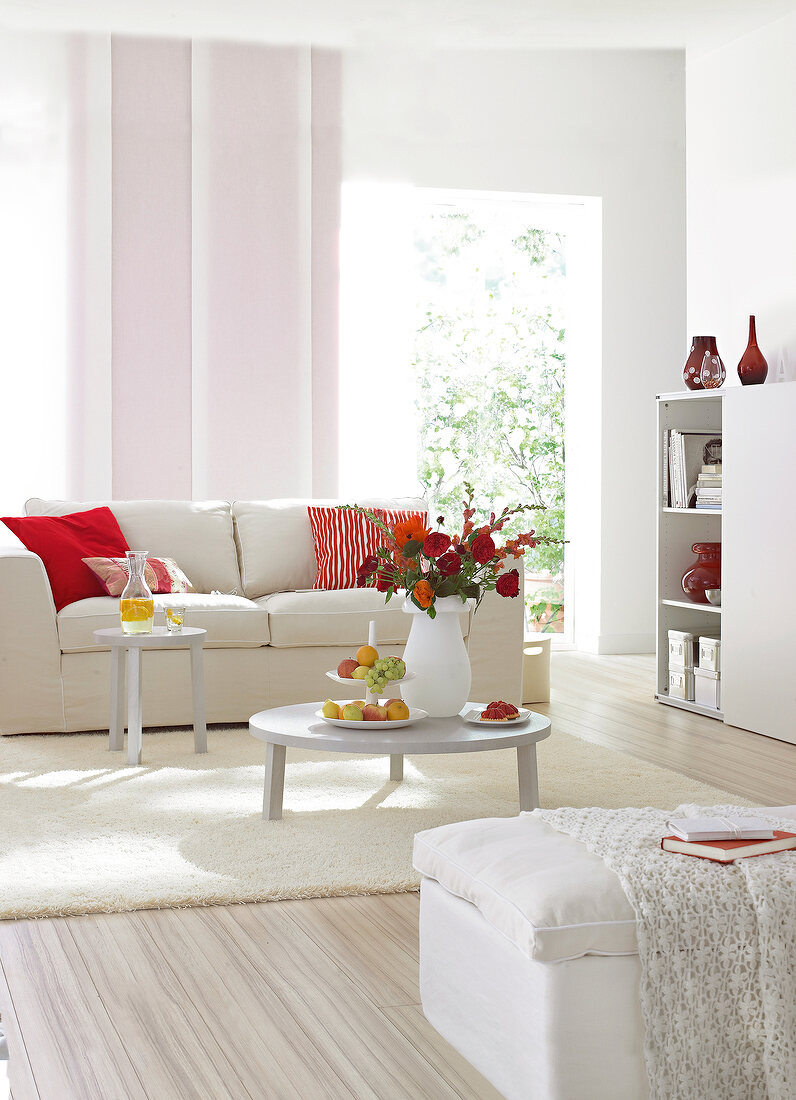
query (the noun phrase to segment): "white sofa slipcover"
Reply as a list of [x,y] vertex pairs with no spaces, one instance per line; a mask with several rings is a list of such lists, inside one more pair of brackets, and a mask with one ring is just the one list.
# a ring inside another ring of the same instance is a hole
[[[343,502],[305,500],[228,502],[150,501],[47,501],[36,498],[27,502],[28,515],[62,515],[102,505],[110,506],[130,546],[176,560],[198,591],[178,599],[187,606],[187,624],[207,628],[205,671],[208,722],[244,722],[259,709],[324,697],[333,687],[323,675],[367,639],[368,621],[376,619],[379,643],[401,655],[412,617],[404,614],[397,597],[388,605],[376,590],[312,591],[316,569],[307,505]],[[118,598],[98,597],[75,602],[56,614],[44,564],[0,523],[0,734],[59,732],[108,728],[110,650],[94,643],[93,630],[118,623]],[[460,617],[473,665],[473,699],[503,697],[520,705],[523,616],[522,599],[503,599],[490,592],[474,619],[469,604]],[[189,662],[181,650],[154,650],[143,654],[144,720],[150,727],[191,722]],[[369,499],[361,504],[399,509],[426,509],[418,498]],[[164,606],[176,597],[157,595],[155,621],[164,624]]]

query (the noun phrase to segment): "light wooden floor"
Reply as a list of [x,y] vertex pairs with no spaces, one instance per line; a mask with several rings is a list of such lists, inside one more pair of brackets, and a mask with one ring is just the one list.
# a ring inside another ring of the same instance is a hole
[[[417,894],[343,898],[0,923],[0,1013],[10,1041],[13,1100],[222,1100],[324,1100],[337,1097],[395,1100],[497,1100],[498,1094],[424,1022],[418,994]],[[796,748],[652,702],[653,666],[649,657],[598,658],[573,653],[554,656],[554,698],[547,710],[558,728],[680,771],[767,804],[796,803]]]

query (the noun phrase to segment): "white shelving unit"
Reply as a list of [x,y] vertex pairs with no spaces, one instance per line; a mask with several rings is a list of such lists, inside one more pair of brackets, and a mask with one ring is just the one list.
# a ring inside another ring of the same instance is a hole
[[[796,382],[751,386],[727,385],[720,390],[658,395],[658,626],[657,697],[662,703],[725,720],[728,724],[796,744],[796,509],[792,508],[796,473]],[[713,432],[721,429],[723,445],[723,506],[720,513],[666,507],[662,491],[662,433],[665,428]],[[721,636],[721,712],[668,697],[668,630],[672,628]],[[697,541],[722,542],[722,607],[687,602],[680,585],[681,575],[695,559],[690,546]]]
[[684,393],[664,394],[657,396],[658,424],[658,512],[657,535],[658,561],[657,645],[657,699],[662,703],[720,719],[724,717],[722,711],[704,707],[690,701],[670,698],[668,694],[668,630],[675,629],[714,635],[721,633],[722,609],[711,605],[694,604],[685,597],[681,584],[682,575],[696,560],[691,548],[697,541],[722,542],[722,512],[669,507],[663,496],[663,434],[666,429],[718,432],[722,429],[723,394],[719,391],[689,391]]

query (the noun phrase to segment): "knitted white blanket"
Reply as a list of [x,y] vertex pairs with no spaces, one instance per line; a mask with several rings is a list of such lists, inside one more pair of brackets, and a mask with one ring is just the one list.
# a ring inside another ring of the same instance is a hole
[[[616,873],[635,912],[642,974],[640,993],[645,1036],[645,1058],[652,1100],[793,1100],[796,1095],[796,853],[790,852],[743,859],[728,865],[660,851],[666,813],[649,808],[618,810],[564,808],[533,811],[554,828],[580,840]],[[726,806],[705,808],[679,807],[675,816],[745,815],[745,808]],[[755,811],[755,816],[766,816],[774,828],[795,832],[793,821],[783,821]]]

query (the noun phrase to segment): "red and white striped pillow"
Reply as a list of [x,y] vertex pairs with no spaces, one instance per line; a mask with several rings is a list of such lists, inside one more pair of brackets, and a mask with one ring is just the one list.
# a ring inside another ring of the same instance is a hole
[[[358,571],[364,560],[386,542],[383,532],[361,514],[348,510],[341,510],[335,507],[308,506],[308,513],[313,536],[317,570],[314,588],[327,590],[355,588]],[[408,510],[379,510],[378,514],[390,525],[417,517],[427,524],[428,513]]]

